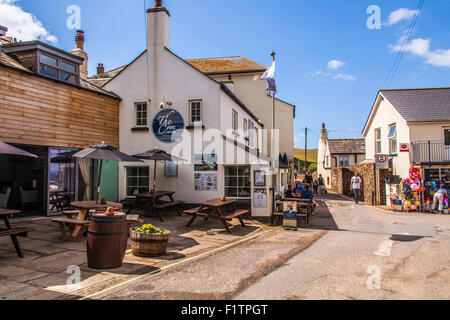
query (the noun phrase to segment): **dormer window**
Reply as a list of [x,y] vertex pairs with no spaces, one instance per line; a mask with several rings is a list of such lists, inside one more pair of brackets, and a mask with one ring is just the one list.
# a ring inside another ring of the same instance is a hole
[[60,58],[55,57],[39,52],[39,73],[44,76],[70,83],[74,84],[78,84],[79,80],[79,77],[76,65],[63,60]]

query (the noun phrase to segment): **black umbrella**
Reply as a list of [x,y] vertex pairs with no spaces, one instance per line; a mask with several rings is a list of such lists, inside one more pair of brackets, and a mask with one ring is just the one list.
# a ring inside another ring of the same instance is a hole
[[154,176],[153,191],[156,192],[156,167],[157,161],[184,161],[184,159],[174,156],[161,149],[157,148],[153,149],[141,154],[134,155],[134,157],[139,159],[146,160],[153,160],[155,161],[154,172]]
[[80,151],[73,155],[73,157],[78,158],[92,159],[96,160],[100,160],[100,168],[98,184],[97,193],[97,199],[96,201],[98,205],[99,200],[100,189],[102,170],[103,160],[107,160],[129,162],[141,162],[141,160],[118,151],[112,146],[108,145],[103,142],[102,144],[92,146],[86,149]]
[[10,145],[0,141],[0,154],[11,155],[23,156],[27,157],[38,158],[38,156],[25,151],[14,147]]

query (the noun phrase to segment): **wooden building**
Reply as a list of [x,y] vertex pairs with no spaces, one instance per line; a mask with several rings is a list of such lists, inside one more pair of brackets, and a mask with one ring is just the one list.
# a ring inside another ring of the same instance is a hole
[[20,207],[32,215],[39,214],[47,215],[59,208],[62,203],[77,199],[90,199],[94,181],[95,163],[78,164],[71,156],[75,151],[103,142],[119,148],[119,97],[88,82],[85,73],[79,71],[86,67],[83,52],[84,35],[80,30],[77,34],[77,47],[72,54],[39,41],[23,42],[13,42],[7,37],[0,37],[0,141],[9,143],[38,155],[40,159],[20,159],[4,156],[0,156],[0,193],[9,191],[10,197],[5,206],[12,207]]

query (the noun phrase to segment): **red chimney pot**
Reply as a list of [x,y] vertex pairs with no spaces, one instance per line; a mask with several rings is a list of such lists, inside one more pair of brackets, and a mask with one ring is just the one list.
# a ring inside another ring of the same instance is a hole
[[155,0],[155,7],[162,7],[162,0]]

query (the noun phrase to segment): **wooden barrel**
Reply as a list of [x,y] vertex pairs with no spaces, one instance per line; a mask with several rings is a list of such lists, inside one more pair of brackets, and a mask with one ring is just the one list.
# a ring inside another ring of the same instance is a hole
[[157,257],[165,255],[169,240],[169,236],[170,232],[162,235],[158,234],[148,234],[140,233],[132,231],[131,234],[132,247],[132,251],[133,255],[141,257]]
[[128,230],[126,219],[126,215],[123,213],[117,213],[113,216],[108,216],[104,213],[92,214],[92,220],[89,226],[87,240],[87,249],[88,267],[95,269],[113,269],[120,268],[127,248]]

